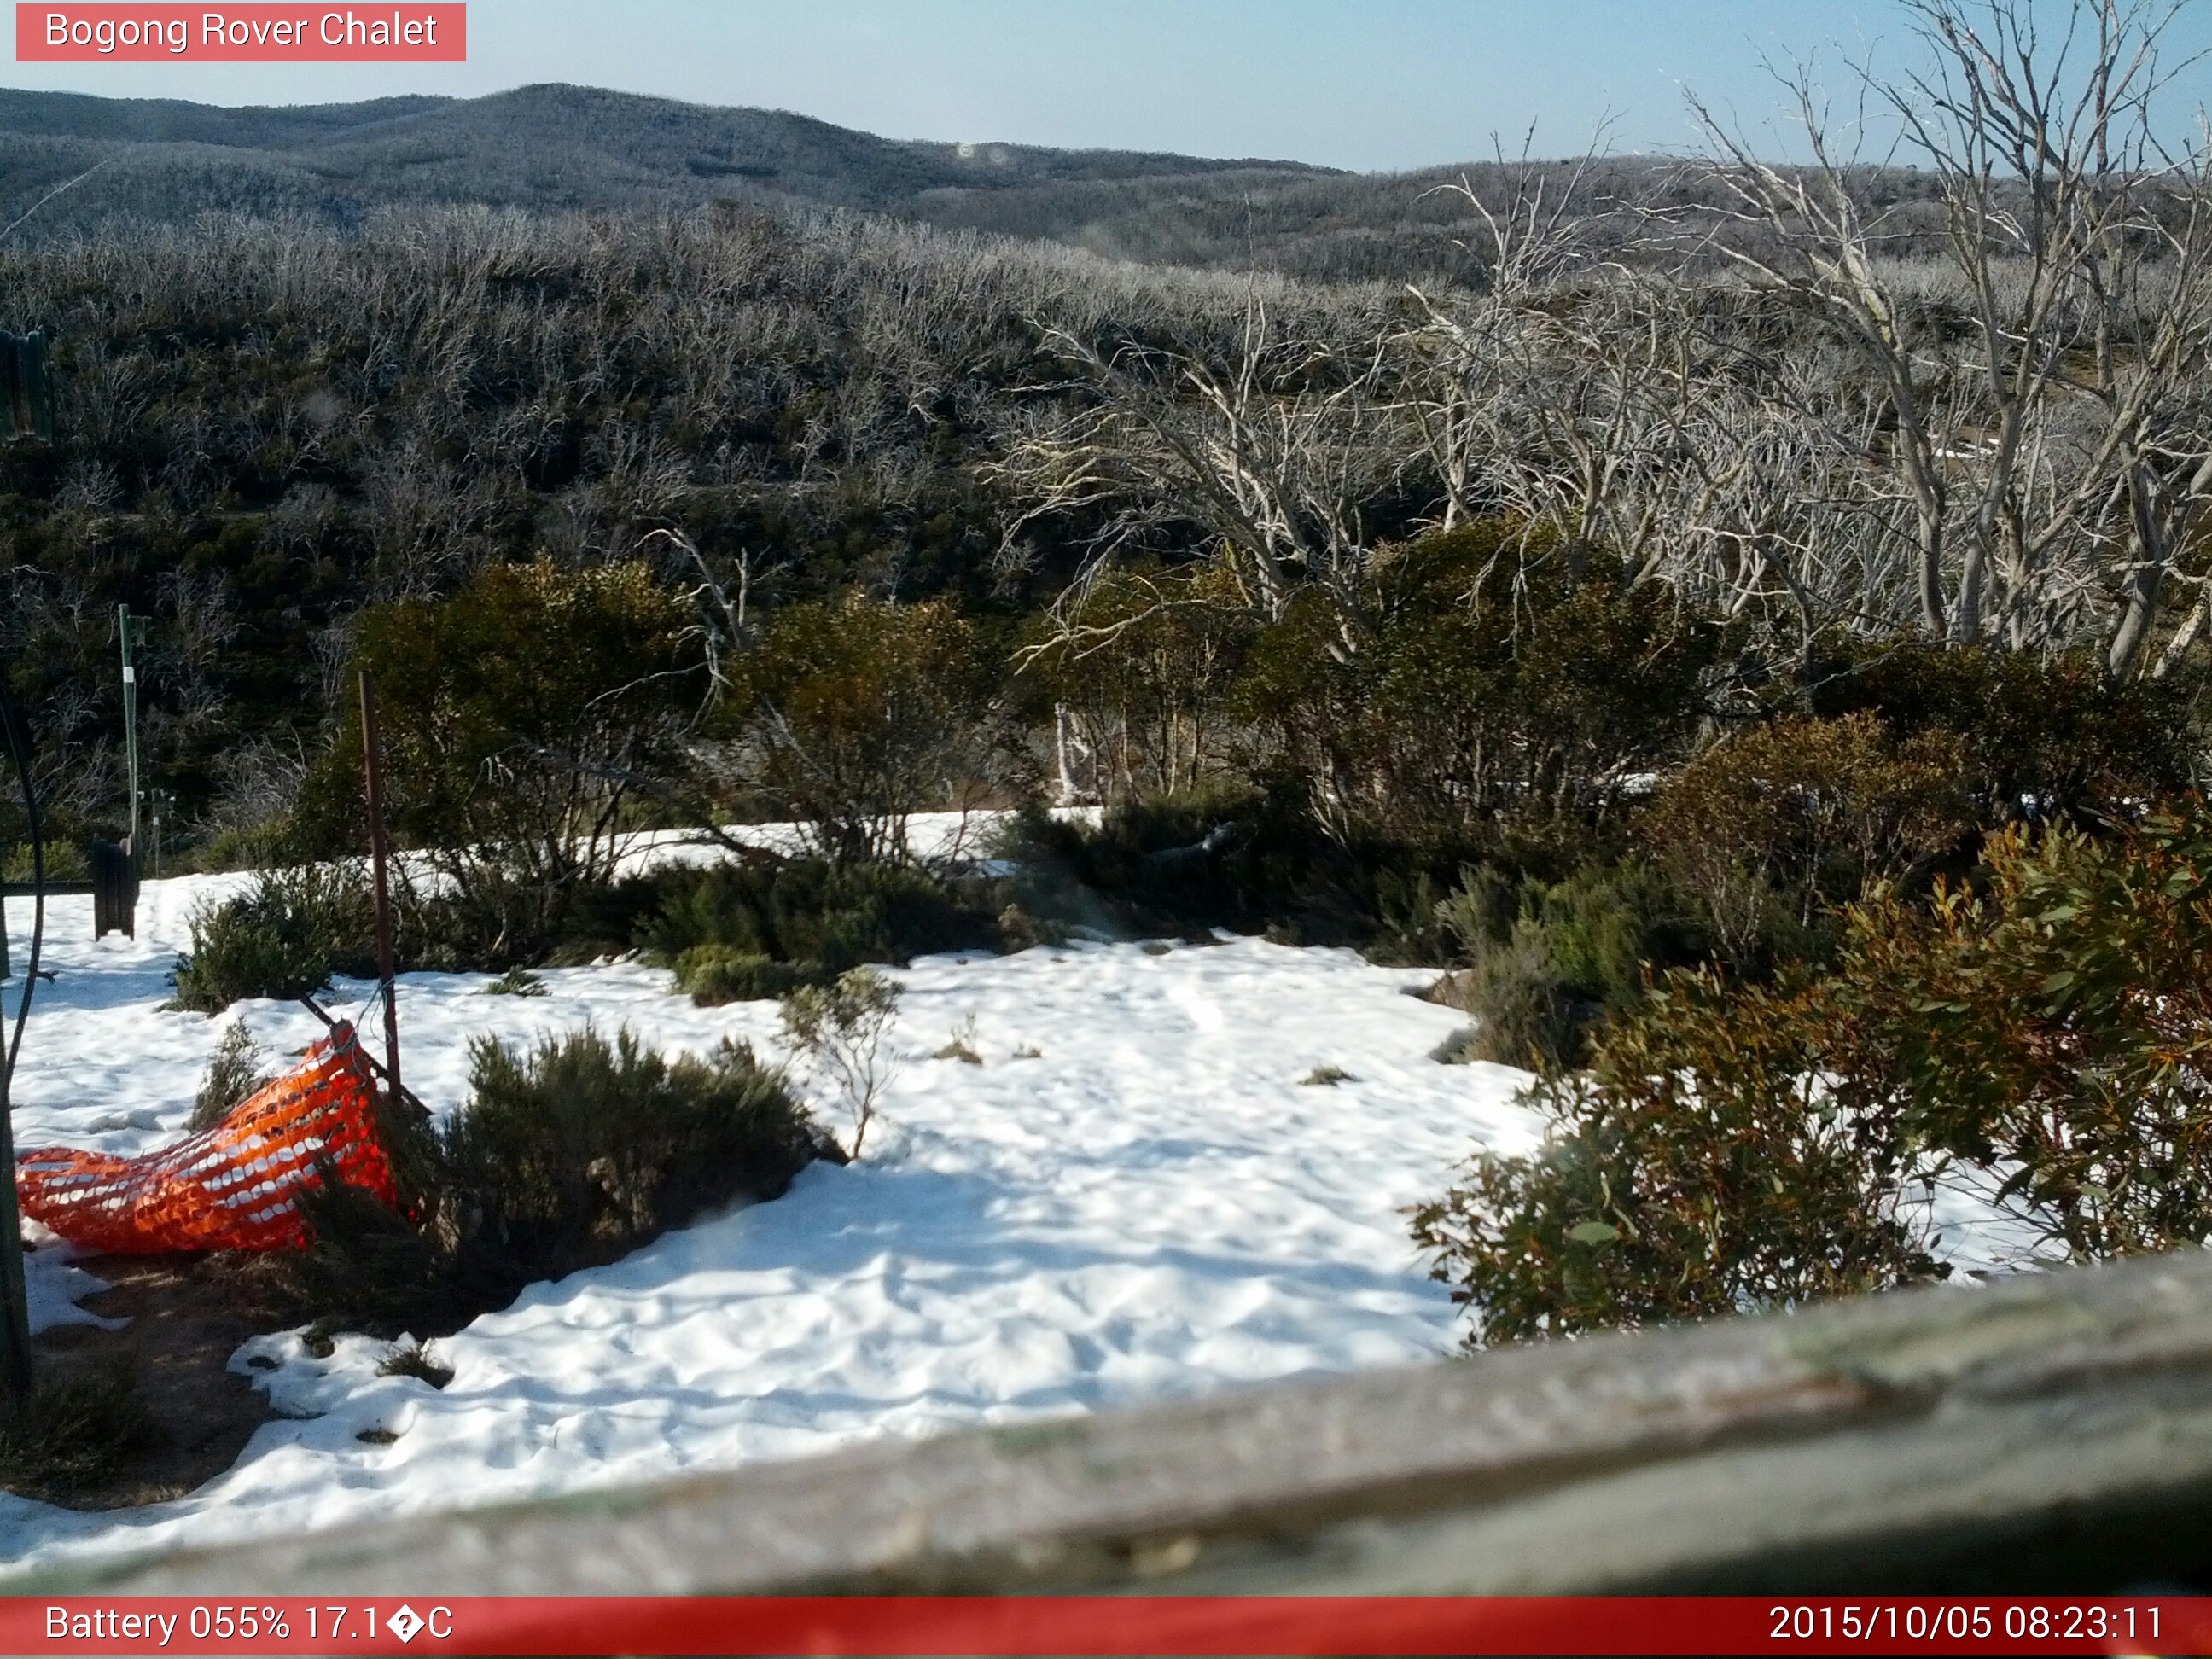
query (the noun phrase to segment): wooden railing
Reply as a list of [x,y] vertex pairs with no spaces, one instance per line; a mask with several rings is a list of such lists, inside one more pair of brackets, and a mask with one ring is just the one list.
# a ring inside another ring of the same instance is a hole
[[1192,1402],[1060,1419],[556,1499],[34,1575],[0,1589],[141,1593],[562,1594],[1098,1589],[1533,1593],[1623,1590],[2094,1592],[2212,1581],[2212,1254],[2196,1253],[1969,1288],[1941,1288],[1662,1332],[1553,1344],[1385,1373],[1224,1393]]

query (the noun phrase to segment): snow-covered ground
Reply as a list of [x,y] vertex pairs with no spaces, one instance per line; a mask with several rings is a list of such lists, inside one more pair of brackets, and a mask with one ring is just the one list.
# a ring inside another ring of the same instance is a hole
[[[1520,1151],[1537,1138],[1517,1071],[1433,1060],[1465,1019],[1412,996],[1431,975],[1369,965],[1352,953],[1231,939],[1213,946],[1132,943],[924,959],[896,975],[906,993],[893,1038],[901,1065],[860,1164],[810,1168],[785,1198],[673,1232],[621,1263],[538,1286],[433,1349],[456,1373],[447,1389],[375,1373],[388,1346],[351,1337],[319,1361],[292,1334],[256,1340],[233,1358],[283,1413],[259,1429],[234,1469],[179,1501],[91,1516],[0,1495],[0,1561],[228,1540],[824,1451],[848,1443],[1440,1356],[1457,1340],[1454,1307],[1412,1249],[1402,1207],[1437,1194],[1474,1144]],[[276,1056],[301,1051],[320,1028],[296,1005],[244,1003],[216,1018],[159,1010],[192,906],[243,884],[237,876],[148,883],[136,940],[90,941],[89,898],[51,905],[47,961],[59,978],[39,989],[16,1080],[17,1146],[64,1143],[135,1154],[177,1137],[224,1024],[240,1018]],[[703,1049],[734,1036],[778,1058],[774,1004],[695,1009],[660,969],[614,962],[543,974],[544,997],[485,994],[489,975],[407,975],[398,993],[408,1082],[440,1113],[465,1098],[470,1039],[626,1024],[660,1048]],[[40,1322],[92,1316],[72,1304],[96,1283],[52,1244],[30,1258],[32,1295]],[[1967,1196],[1944,1199],[1948,1253],[1967,1266],[2002,1260],[2019,1245]],[[362,1012],[371,988],[342,982],[327,1002]],[[14,901],[8,914],[20,973],[29,906]],[[958,1033],[984,1063],[931,1058]],[[1323,1066],[1350,1074],[1334,1086],[1301,1082]]]
[[[1420,1360],[1453,1346],[1455,1310],[1414,1254],[1400,1208],[1435,1193],[1476,1140],[1516,1147],[1532,1138],[1511,1070],[1431,1060],[1463,1018],[1410,996],[1430,975],[1370,967],[1347,951],[1293,950],[1242,939],[1211,947],[1127,944],[923,960],[901,973],[900,1068],[860,1164],[810,1168],[785,1198],[674,1232],[617,1265],[531,1288],[513,1307],[434,1346],[456,1374],[447,1389],[374,1373],[386,1345],[350,1338],[319,1362],[291,1335],[258,1340],[233,1359],[288,1414],[261,1427],[234,1468],[186,1498],[136,1511],[88,1516],[0,1496],[0,1558],[27,1563],[87,1551],[230,1539],[821,1451],[876,1435],[909,1435],[1292,1376]],[[16,1082],[18,1146],[67,1143],[136,1154],[177,1136],[224,1022],[240,1018],[278,1055],[302,1048],[319,1028],[295,1005],[243,1003],[218,1018],[158,1010],[191,906],[239,881],[216,876],[147,884],[137,941],[91,942],[88,898],[51,904],[47,959],[60,977],[37,994]],[[465,1099],[470,1038],[628,1024],[659,1047],[706,1048],[726,1035],[776,1051],[774,1004],[697,1010],[655,969],[625,962],[544,973],[543,998],[484,994],[489,975],[405,975],[398,997],[409,1084],[441,1112]],[[70,1316],[88,1278],[51,1246],[31,1257],[41,1320]],[[929,1057],[970,1019],[981,1066]],[[8,907],[20,970],[28,905]],[[329,1003],[357,1010],[369,988],[342,983]],[[1352,1074],[1333,1087],[1300,1082],[1325,1065]]]

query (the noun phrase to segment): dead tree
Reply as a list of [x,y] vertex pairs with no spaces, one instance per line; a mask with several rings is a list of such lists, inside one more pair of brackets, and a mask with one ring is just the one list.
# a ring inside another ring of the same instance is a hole
[[1861,67],[1861,112],[1885,112],[1931,179],[1944,236],[1941,284],[1918,293],[1883,246],[1900,228],[1893,210],[1869,206],[1857,156],[1842,152],[1808,70],[1789,80],[1814,155],[1806,167],[1768,163],[1692,100],[1718,155],[1713,177],[1733,199],[1735,220],[1762,233],[1718,244],[1764,283],[1796,297],[1850,344],[1886,392],[1889,431],[1869,457],[1892,481],[1876,492],[1907,504],[1912,518],[1918,623],[1929,635],[1966,644],[1995,635],[2016,646],[2060,642],[2091,618],[2114,678],[2142,669],[2179,550],[2212,484],[2212,440],[2200,383],[2212,360],[2212,216],[2197,146],[2177,152],[2163,138],[2159,107],[2178,70],[2160,50],[2178,8],[2076,0],[2054,39],[2023,0],[1911,0],[1927,62],[1899,79]]
[[[1234,576],[1235,592],[1254,613],[1273,620],[1303,587],[1319,587],[1331,605],[1341,653],[1356,652],[1366,626],[1359,584],[1373,550],[1366,509],[1389,487],[1412,453],[1401,410],[1388,395],[1381,347],[1357,350],[1277,330],[1258,298],[1249,303],[1230,362],[1218,364],[1200,349],[1130,345],[1107,350],[1067,331],[1048,331],[1045,346],[1070,372],[1053,390],[1066,401],[1052,413],[1015,432],[994,473],[1028,504],[1005,532],[1010,546],[1045,518],[1085,526],[1092,572],[1117,553],[1174,528],[1205,545]],[[1063,606],[1065,627],[1080,630],[1080,581]]]

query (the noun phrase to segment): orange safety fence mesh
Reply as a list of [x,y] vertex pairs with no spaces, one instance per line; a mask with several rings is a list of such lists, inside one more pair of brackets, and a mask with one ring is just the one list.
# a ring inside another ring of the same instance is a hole
[[276,1249],[303,1245],[307,1231],[296,1205],[297,1189],[320,1186],[319,1163],[329,1164],[343,1181],[397,1206],[392,1161],[376,1128],[375,1085],[351,1027],[339,1023],[292,1073],[267,1085],[210,1128],[155,1152],[131,1158],[62,1146],[25,1150],[17,1156],[17,1185],[23,1210],[70,1243],[106,1253],[135,1254],[224,1249]]

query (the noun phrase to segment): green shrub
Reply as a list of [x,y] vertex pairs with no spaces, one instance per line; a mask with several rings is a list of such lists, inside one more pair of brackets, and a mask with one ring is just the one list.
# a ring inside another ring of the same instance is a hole
[[[1435,906],[1464,868],[1501,849],[1504,833],[1424,840],[1359,831],[1343,840],[1328,833],[1295,796],[1206,791],[1116,806],[1094,823],[1030,811],[1016,816],[993,849],[1016,867],[1009,885],[1031,931],[1079,927],[1122,936],[1200,935],[1216,927],[1299,943],[1357,945],[1390,960],[1434,964],[1449,957],[1449,944],[1436,921]],[[1573,857],[1554,844],[1507,852],[1545,869],[1571,866]]]
[[526,1285],[611,1261],[720,1204],[777,1196],[823,1144],[777,1073],[759,1066],[749,1050],[726,1042],[706,1058],[650,1053],[626,1030],[612,1041],[590,1030],[544,1040],[526,1054],[481,1038],[472,1051],[472,1098],[437,1133],[410,1121],[384,1125],[403,1175],[403,1215],[343,1182],[329,1181],[300,1197],[310,1237],[301,1250],[231,1255],[224,1265],[271,1317],[380,1333],[445,1334],[506,1304]]
[[1702,688],[1723,631],[1658,584],[1639,583],[1616,557],[1561,547],[1502,518],[1423,537],[1377,556],[1363,575],[1356,624],[1339,596],[1317,585],[1302,591],[1253,642],[1229,706],[1271,749],[1273,760],[1303,793],[1308,811],[1341,836],[1361,825],[1403,839],[1462,832],[1504,813],[1600,813],[1616,800],[1625,776],[1664,766],[1689,750],[1703,708]]
[[[375,674],[384,748],[387,817],[394,836],[435,873],[434,882],[400,888],[400,955],[411,964],[447,970],[509,968],[580,956],[629,836],[654,815],[705,811],[686,744],[708,676],[695,609],[684,593],[661,587],[637,561],[566,569],[543,557],[527,564],[487,564],[456,594],[368,606],[358,617],[354,665]],[[321,853],[366,844],[358,691],[349,674],[334,743],[307,775],[292,819],[301,848]]]
[[1431,904],[1431,920],[1442,940],[1440,960],[1474,961],[1486,950],[1509,940],[1522,917],[1523,884],[1494,865],[1482,864],[1462,871],[1456,886]]
[[1929,1147],[2012,1171],[2004,1188],[2077,1261],[2168,1250],[2212,1240],[2212,811],[2196,798],[2102,837],[2062,824],[2033,831],[2018,825],[1989,840],[1976,884],[1942,884],[1925,905],[1884,891],[1853,911],[1833,993],[1844,1011],[1821,1060],[1859,1113],[1900,1116]]
[[558,881],[543,881],[501,848],[447,849],[438,856],[449,871],[465,866],[464,880],[400,881],[394,890],[397,954],[404,970],[513,973],[534,967],[576,965],[635,949],[640,933],[666,896],[662,877],[608,878],[585,874]]
[[641,896],[598,874],[550,880],[505,848],[447,849],[436,855],[443,873],[429,881],[400,880],[394,890],[397,954],[404,969],[444,972],[508,971],[533,966],[571,965],[626,950]]
[[541,998],[548,994],[548,989],[541,977],[524,969],[515,967],[483,988],[483,994],[514,996],[526,1000]]
[[997,892],[992,883],[948,881],[911,866],[800,860],[765,866],[729,863],[668,872],[662,878],[663,902],[641,929],[641,940],[661,960],[678,966],[687,953],[704,945],[720,947],[731,957],[754,955],[781,964],[805,964],[806,976],[831,976],[866,962],[902,965],[918,954],[996,946]]
[[300,1192],[297,1200],[309,1236],[301,1249],[229,1255],[224,1263],[272,1319],[291,1323],[312,1320],[325,1334],[344,1329],[381,1331],[457,1329],[479,1314],[498,1309],[526,1282],[476,1234],[459,1232],[465,1206],[441,1180],[432,1180],[416,1197],[422,1213],[411,1221],[359,1189],[327,1176],[319,1187]]
[[359,869],[348,865],[319,865],[260,872],[248,892],[218,903],[200,905],[190,916],[191,945],[176,968],[173,1006],[215,1014],[241,998],[292,999],[325,987],[333,975],[368,975],[374,972],[373,903]]
[[756,647],[734,668],[742,683],[729,716],[759,759],[752,790],[764,815],[802,825],[814,852],[832,862],[905,860],[909,854],[907,824],[916,811],[957,806],[997,771],[999,665],[976,625],[945,601],[906,605],[875,601],[856,592],[834,602],[796,604],[777,612]]
[[1547,1144],[1530,1156],[1478,1152],[1459,1186],[1414,1213],[1413,1237],[1477,1319],[1471,1345],[1575,1333],[1795,1304],[1821,1296],[1899,1284],[1937,1273],[1898,1179],[1905,1151],[1894,1136],[1874,1133],[1840,1109],[1814,1077],[1821,1014],[1805,989],[1730,988],[1709,973],[1674,975],[1642,1008],[1604,1030],[1588,1073],[1546,1075],[1522,1097],[1549,1120]]
[[[680,774],[682,738],[708,675],[692,607],[684,594],[659,586],[643,562],[623,562],[568,569],[543,556],[530,563],[487,563],[462,590],[444,599],[410,598],[365,608],[356,621],[355,666],[374,673],[386,768],[387,813],[395,837],[431,851],[497,848],[531,880],[605,878],[625,805],[636,777]],[[365,836],[361,726],[355,679],[349,674],[335,742],[302,784],[295,825],[310,846],[360,848]]]
[[779,962],[762,954],[718,944],[693,946],[678,956],[675,965],[678,989],[690,995],[698,1006],[715,1006],[734,1002],[779,999],[803,983],[819,981],[825,975],[819,966]]
[[1474,1017],[1472,1037],[1450,1057],[1455,1061],[1484,1060],[1546,1072],[1580,1062],[1589,1032],[1603,1013],[1600,1006],[1575,995],[1555,962],[1551,935],[1533,917],[1517,923],[1505,941],[1482,949],[1473,966],[1450,974],[1431,992],[1431,999]]
[[1053,615],[1037,619],[1027,641],[1020,685],[1037,699],[1029,715],[1036,725],[1051,726],[1063,785],[1111,806],[1155,795],[1174,796],[1235,772],[1237,725],[1228,718],[1227,702],[1256,627],[1240,599],[1232,574],[1215,564],[1173,570],[1142,565],[1103,570],[1070,597],[1072,631]]
[[[1103,811],[1096,822],[1051,815],[1035,805],[1027,806],[998,830],[990,851],[1013,865],[1012,890],[1022,911],[1045,922],[1107,932],[1167,933],[1203,920],[1234,927],[1248,923],[1230,857],[1249,848],[1266,807],[1250,791],[1200,791],[1129,801]],[[1209,850],[1205,844],[1225,827],[1229,832]]]
[[226,1028],[197,1091],[187,1127],[195,1132],[213,1127],[272,1079],[264,1065],[265,1055],[241,1021]]
[[1778,924],[1777,900],[1800,928],[1811,927],[1824,908],[1855,901],[1870,881],[1899,878],[1972,842],[1976,825],[1968,745],[1955,732],[1933,726],[1898,738],[1872,714],[1859,713],[1832,719],[1786,718],[1751,726],[1711,749],[1661,784],[1642,818],[1643,837],[1699,900],[1717,931],[1722,952],[1742,971],[1763,971],[1762,949]]
[[[46,842],[42,848],[45,878],[51,882],[73,882],[90,879],[90,866],[85,850],[72,842]],[[0,866],[0,879],[10,883],[30,883],[36,873],[32,846],[27,841],[10,848]]]
[[2048,656],[2026,650],[1954,647],[1919,641],[1893,640],[1842,646],[1818,671],[1809,696],[1815,713],[1833,717],[1865,710],[1879,715],[1901,740],[1929,731],[1947,734],[1964,749],[1963,778],[1977,822],[1995,827],[2014,821],[2128,816],[2140,803],[2169,798],[2194,784],[2201,744],[2201,671],[2187,671],[2165,679],[2112,683],[2098,651],[2079,650]]
[[1544,1077],[1529,1093],[1553,1122],[1552,1143],[1536,1158],[1476,1157],[1463,1185],[1418,1213],[1415,1234],[1476,1310],[1483,1340],[1690,1316],[1895,1282],[1930,1271],[1910,1206],[1948,1161],[1977,1166],[2025,1221],[2081,1261],[2212,1241],[2212,811],[2192,798],[2097,836],[2065,823],[2013,827],[1987,838],[1974,883],[1939,882],[1925,902],[1884,887],[1847,911],[1830,972],[1785,975],[1771,986],[1729,984],[1710,972],[1668,975],[1646,1002],[1603,1030],[1588,1073]]
[[472,1097],[442,1137],[447,1182],[475,1213],[484,1240],[529,1279],[553,1277],[621,1255],[667,1228],[684,1225],[704,1210],[739,1199],[776,1197],[816,1152],[808,1121],[776,1073],[760,1066],[748,1048],[726,1042],[712,1056],[663,1058],[624,1030],[612,1041],[588,1030],[543,1042],[526,1054],[485,1038],[472,1048]]
[[559,884],[535,881],[494,849],[448,850],[439,861],[469,866],[466,881],[461,884],[441,879],[398,882],[393,893],[396,955],[405,968],[436,972],[500,971],[546,963],[552,954],[567,900]]
[[178,869],[196,873],[213,873],[258,870],[295,860],[289,824],[281,818],[271,822],[222,830],[179,860]]
[[1600,1023],[1638,1006],[1651,973],[1705,961],[1711,951],[1711,933],[1691,898],[1661,870],[1649,864],[1626,861],[1584,869],[1559,883],[1516,882],[1492,866],[1476,867],[1435,908],[1438,923],[1451,941],[1455,958],[1469,965],[1444,981],[1437,999],[1476,1017],[1476,1036],[1468,1056],[1548,1072],[1583,1063],[1591,1034]]

